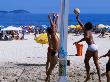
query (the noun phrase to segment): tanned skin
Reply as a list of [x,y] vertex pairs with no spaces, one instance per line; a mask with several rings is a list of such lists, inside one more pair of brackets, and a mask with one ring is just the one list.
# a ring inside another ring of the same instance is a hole
[[[104,57],[108,56],[109,60],[108,59],[108,63],[110,63],[110,50],[104,55],[99,57],[99,59],[103,57]],[[108,73],[108,71],[106,71],[107,82],[110,82],[110,77]],[[109,66],[109,68],[110,68],[110,67]]]
[[[90,68],[89,61],[91,57],[93,57],[94,63],[96,67],[98,76],[99,78],[99,82],[101,82],[101,79],[100,68],[98,64],[98,50],[93,52],[89,50],[87,50],[85,56],[84,62],[85,64],[86,72],[87,76],[84,82],[87,82],[90,78]],[[92,37],[92,32],[88,30],[85,29],[83,24],[79,18],[79,15],[76,15],[76,18],[80,26],[81,26],[84,33],[84,38],[83,38],[79,41],[72,44],[78,44],[80,42],[84,41],[89,45],[94,44],[93,35]]]
[[[58,17],[56,13],[51,13],[53,14],[49,14],[48,16],[50,23],[51,32],[50,33],[46,33],[48,34],[49,46],[51,49],[51,51],[57,52],[55,54],[51,53],[49,53],[49,56],[47,60],[48,60],[46,67],[46,72],[47,78],[46,76],[45,82],[50,82],[50,79],[49,79],[53,69],[54,69],[56,64],[57,64],[58,56],[54,55],[57,53],[58,53],[59,47],[59,38],[56,33],[57,31],[57,23]],[[50,61],[50,65],[49,67],[49,63]]]

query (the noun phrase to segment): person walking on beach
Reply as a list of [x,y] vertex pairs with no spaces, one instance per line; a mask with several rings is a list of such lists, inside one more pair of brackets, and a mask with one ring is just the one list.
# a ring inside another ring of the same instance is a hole
[[94,41],[93,38],[91,30],[93,29],[93,26],[91,22],[87,22],[84,26],[83,24],[79,18],[79,14],[75,16],[77,17],[76,18],[78,22],[82,28],[84,33],[84,38],[83,38],[79,41],[72,44],[78,44],[79,42],[86,41],[86,42],[88,45],[87,51],[86,52],[84,61],[85,65],[86,71],[87,76],[84,82],[87,82],[90,78],[90,70],[89,61],[91,57],[93,57],[94,63],[96,67],[99,80],[99,82],[101,82],[101,79],[100,68],[98,64],[98,50],[97,46]]
[[[50,75],[52,72],[52,71],[57,63],[58,58],[59,44],[59,39],[56,33],[57,31],[57,22],[58,18],[57,14],[51,13],[53,14],[49,14],[48,17],[50,22],[50,26],[51,27],[47,28],[47,32],[49,44],[47,56],[46,68],[46,72],[47,78],[46,76],[45,82],[49,82],[50,80]],[[50,67],[49,65],[50,62]]]
[[104,57],[108,56],[109,58],[108,63],[106,65],[106,72],[107,82],[110,82],[110,50],[104,55],[99,57],[99,59],[103,57]]

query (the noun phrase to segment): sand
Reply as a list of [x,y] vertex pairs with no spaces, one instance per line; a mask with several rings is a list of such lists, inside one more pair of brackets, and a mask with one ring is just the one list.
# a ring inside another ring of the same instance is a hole
[[[32,34],[28,34],[30,35],[25,35],[25,40],[20,40],[4,41],[0,41],[0,82],[44,82],[45,76],[46,78],[45,71],[45,65],[47,53],[47,49],[48,45],[46,44],[42,45],[35,42],[34,39],[34,35]],[[83,37],[82,35],[78,36],[76,36],[73,34],[68,34],[68,42],[67,46],[68,54],[67,60],[68,58],[70,61],[70,66],[67,66],[67,77],[69,82],[83,82],[85,78],[86,74],[84,64],[84,55],[86,51],[87,47],[87,44],[84,42],[81,43],[84,44],[83,52],[83,56],[79,57],[77,56],[73,56],[76,54],[76,50],[75,46],[71,45],[74,44],[72,43],[79,40]],[[99,51],[99,56],[100,56],[106,53],[110,47],[110,38],[107,34],[106,37],[107,38],[97,38],[98,35],[94,34],[94,39],[97,45],[98,45]],[[102,82],[106,82],[105,69],[105,68],[108,58],[103,58],[99,60],[99,63],[101,68],[101,72]],[[98,82],[98,75],[97,77],[96,71],[93,60],[92,61],[92,57],[90,61],[91,71],[91,78],[89,82]],[[51,81],[49,82],[58,82],[58,63],[53,72],[51,76]]]

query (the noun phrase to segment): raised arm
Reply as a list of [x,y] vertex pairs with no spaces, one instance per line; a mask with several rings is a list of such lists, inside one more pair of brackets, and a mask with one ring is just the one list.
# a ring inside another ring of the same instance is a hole
[[84,31],[84,25],[80,19],[78,14],[77,16],[76,14],[76,20],[77,20],[79,24],[82,28]]
[[53,15],[55,16],[54,19],[54,23],[57,25],[58,18],[58,14],[56,13]]
[[50,22],[51,28],[54,34],[55,32],[56,34],[57,29],[57,25],[58,17],[57,13],[52,13],[48,15],[48,16]]
[[48,16],[49,21],[51,26],[52,26],[54,22],[53,22],[52,18],[52,14],[50,13]]

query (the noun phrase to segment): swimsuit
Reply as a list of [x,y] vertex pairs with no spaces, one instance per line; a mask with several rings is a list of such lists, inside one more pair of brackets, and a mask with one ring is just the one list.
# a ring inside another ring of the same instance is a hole
[[51,53],[51,56],[58,56],[58,52],[54,50],[49,47],[48,48],[48,53]]
[[53,50],[51,50],[51,56],[58,56],[58,52]]
[[48,53],[51,53],[51,49],[52,48],[48,47]]
[[88,45],[87,51],[88,50],[93,52],[98,50],[98,48],[96,44],[90,44],[92,45]]

